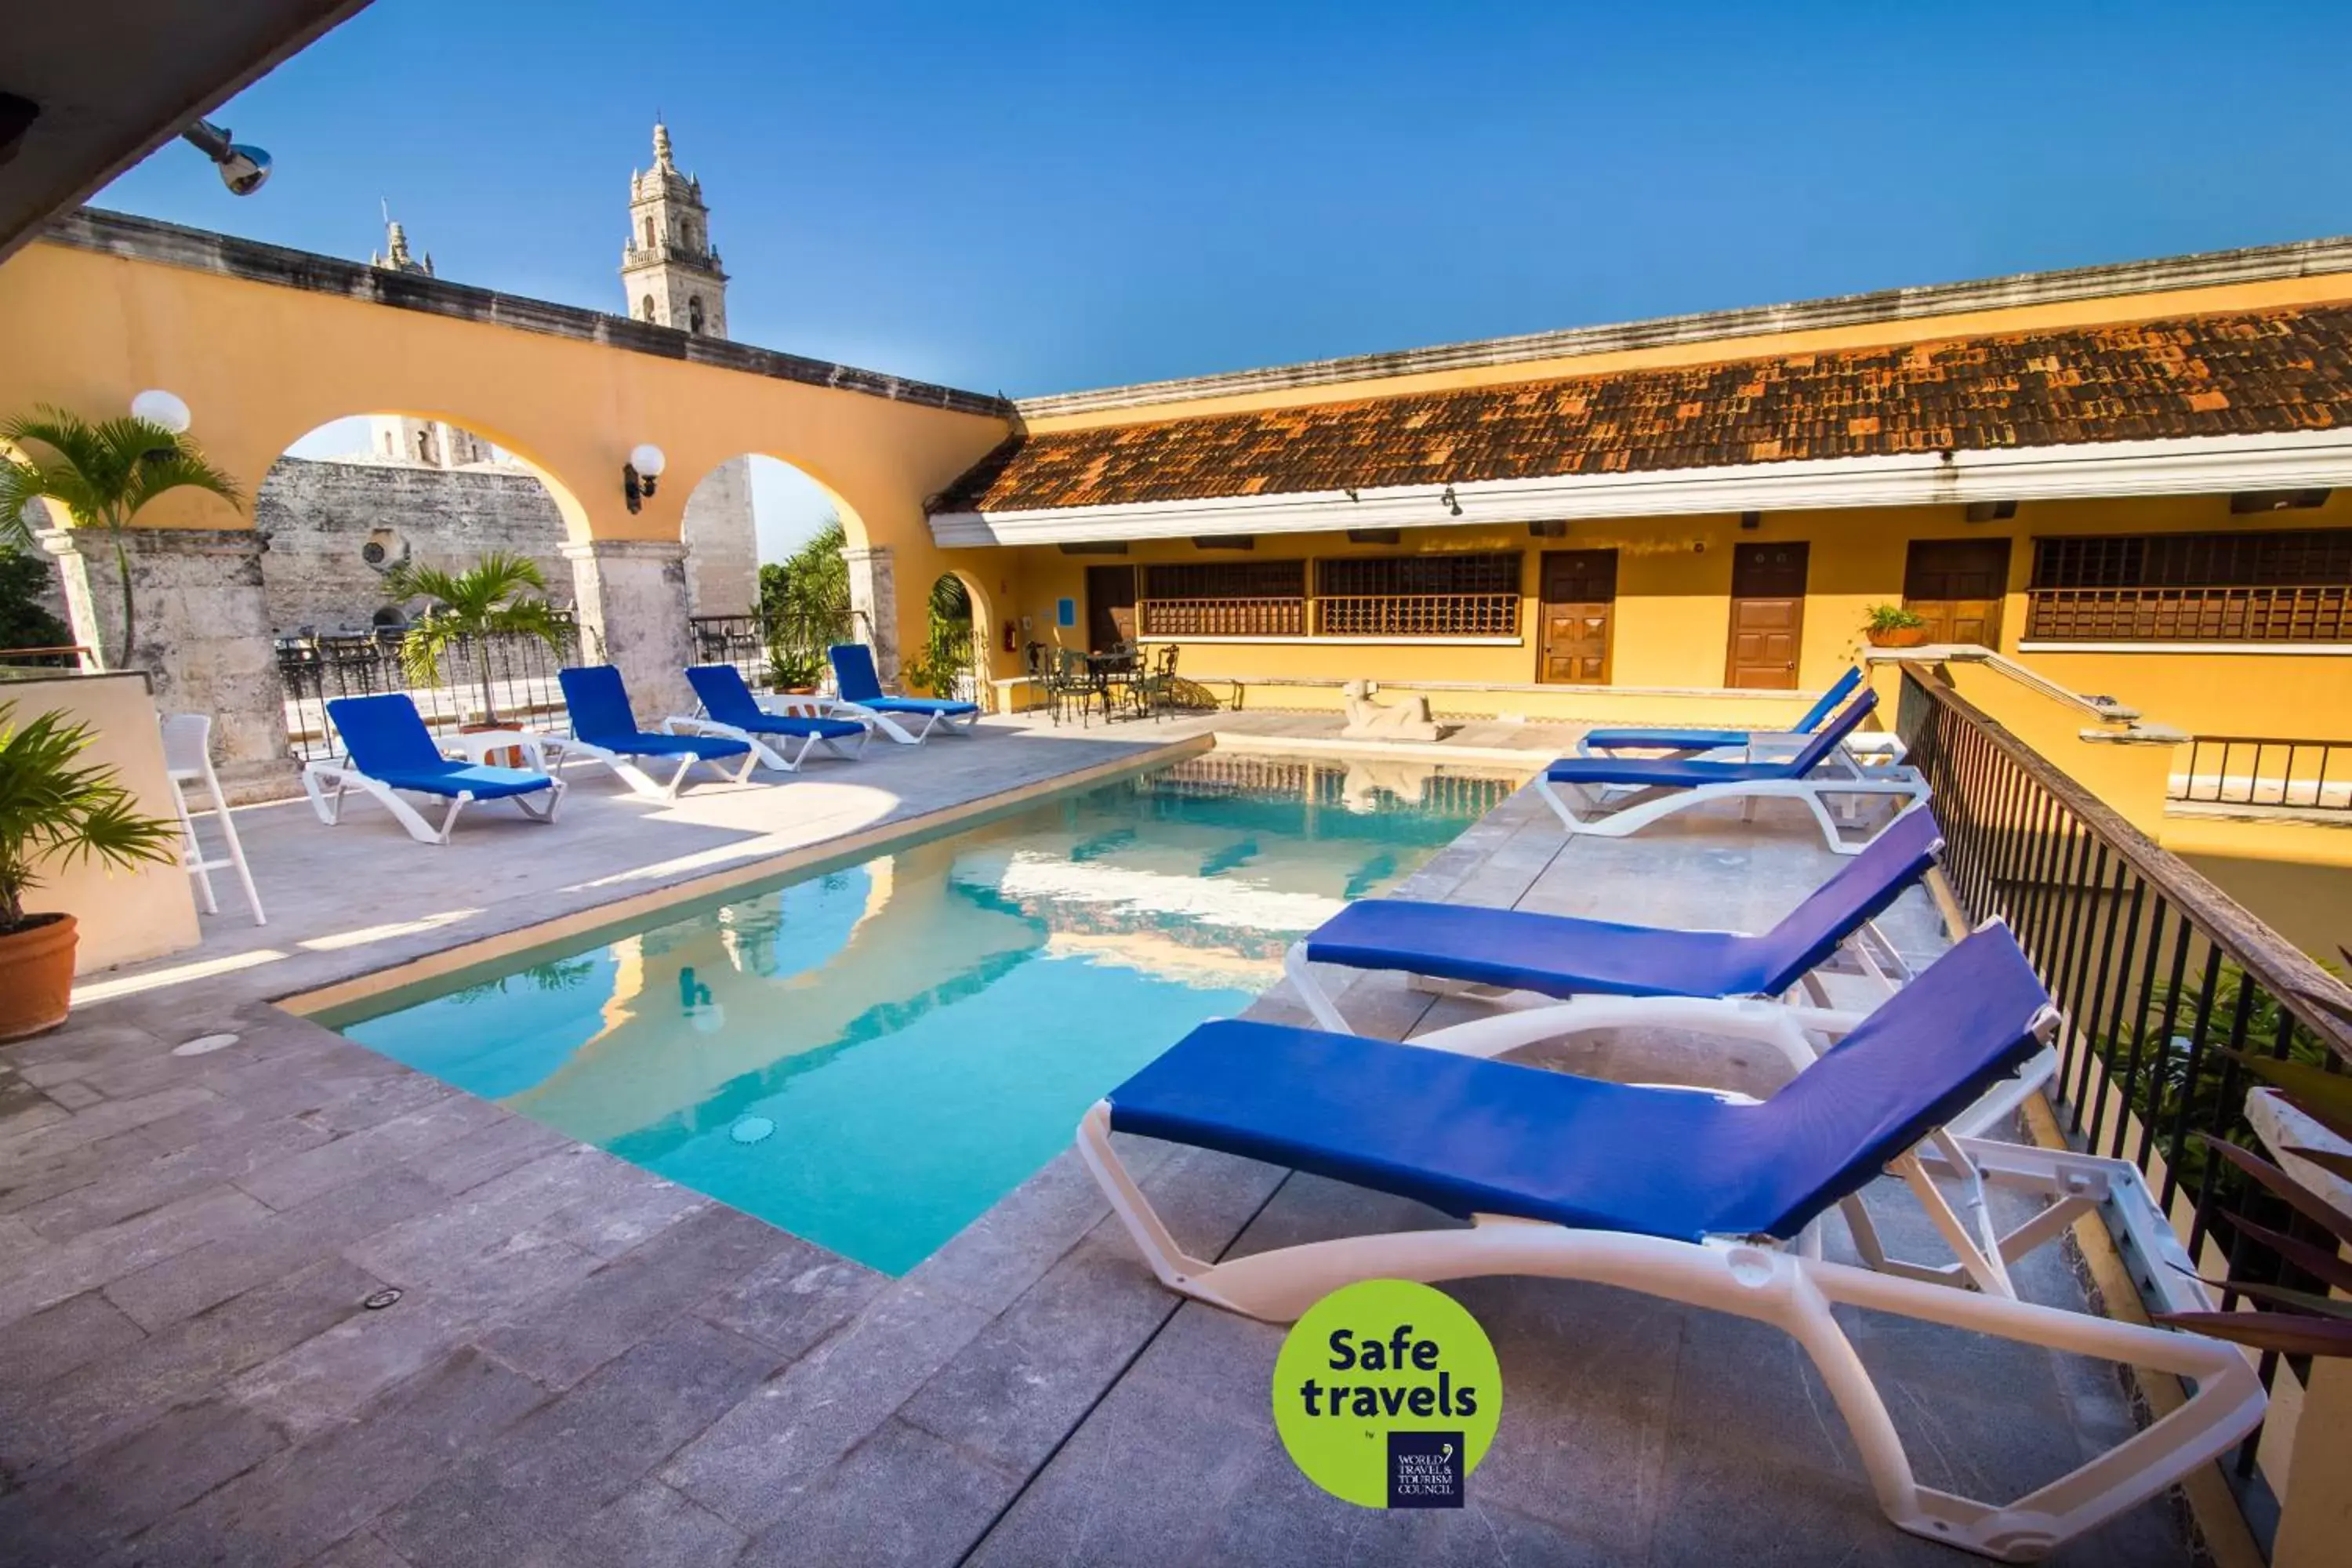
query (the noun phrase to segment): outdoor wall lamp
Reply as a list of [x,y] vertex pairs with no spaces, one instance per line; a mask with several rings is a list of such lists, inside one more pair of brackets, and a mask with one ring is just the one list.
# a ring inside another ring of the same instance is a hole
[[1443,493],[1442,500],[1453,515],[1457,517],[1463,515],[1463,510],[1456,497],[1454,486],[1448,483]]
[[186,432],[192,424],[192,413],[184,400],[165,389],[148,389],[139,393],[130,401],[130,412],[134,417],[161,427],[176,436]]
[[666,468],[666,454],[656,446],[646,442],[633,448],[624,468],[624,490],[627,510],[634,514],[641,510],[642,500],[655,496],[658,478]]
[[270,174],[272,161],[268,153],[257,147],[232,142],[230,131],[199,119],[181,132],[182,138],[215,162],[223,183],[235,196],[250,195],[261,188]]

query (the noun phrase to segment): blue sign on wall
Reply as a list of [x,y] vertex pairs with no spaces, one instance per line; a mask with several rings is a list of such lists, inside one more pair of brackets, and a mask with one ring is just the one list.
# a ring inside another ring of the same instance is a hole
[[1057,626],[1064,628],[1074,627],[1076,624],[1076,602],[1074,598],[1066,597],[1058,599],[1056,615]]

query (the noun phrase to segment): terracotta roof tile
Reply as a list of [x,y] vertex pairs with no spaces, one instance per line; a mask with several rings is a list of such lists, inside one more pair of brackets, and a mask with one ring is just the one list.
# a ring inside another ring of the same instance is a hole
[[2352,307],[2331,307],[2211,316],[1641,371],[1015,437],[965,475],[937,502],[937,510],[1013,510],[1894,454],[2331,428],[2352,424]]

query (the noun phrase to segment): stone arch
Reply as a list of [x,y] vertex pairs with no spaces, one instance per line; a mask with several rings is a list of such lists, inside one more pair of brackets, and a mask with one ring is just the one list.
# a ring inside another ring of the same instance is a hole
[[[447,655],[437,679],[417,677],[400,663],[399,637],[430,605],[391,590],[403,567],[464,573],[493,552],[520,557],[539,569],[547,602],[568,613],[581,596],[570,554],[581,505],[546,469],[518,456],[495,433],[458,419],[403,408],[332,419],[296,438],[250,489],[254,522],[268,542],[257,556],[261,608],[284,695],[288,741],[298,756],[313,756],[327,741],[325,701],[359,691],[407,689],[430,723],[451,723],[552,708],[555,672],[563,661],[593,655],[593,637],[576,630],[563,633],[553,646],[530,638]],[[387,459],[381,437],[389,428],[399,459]]]
[[935,593],[940,584],[951,581],[960,586],[969,612],[969,637],[971,653],[969,673],[972,689],[953,694],[984,701],[988,700],[988,682],[1003,663],[998,614],[986,582],[978,573],[958,564],[943,564],[921,589],[927,621],[935,618],[932,614]]
[[[496,449],[506,462],[528,474],[542,487],[562,518],[567,540],[579,541],[592,536],[588,510],[576,489],[535,454],[534,444],[497,421],[481,419],[453,405],[389,401],[322,410],[316,417],[299,416],[278,429],[271,462],[259,465],[259,473],[234,472],[246,490],[248,510],[272,462],[322,432],[350,420],[410,420],[431,426],[446,426]],[[414,447],[394,440],[394,448],[409,460],[417,457]],[[436,455],[440,451],[440,437],[436,430],[432,447]],[[382,447],[381,438],[371,444],[372,449]]]

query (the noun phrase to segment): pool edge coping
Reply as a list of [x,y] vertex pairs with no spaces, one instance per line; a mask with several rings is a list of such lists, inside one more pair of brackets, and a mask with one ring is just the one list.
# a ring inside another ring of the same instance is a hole
[[1217,749],[1217,736],[1211,731],[1168,741],[1141,751],[910,816],[874,825],[692,879],[461,943],[267,1001],[268,1005],[310,1021],[390,993],[433,983],[456,973],[556,944],[725,895],[740,888],[809,870],[845,858],[865,858],[1042,798]]

